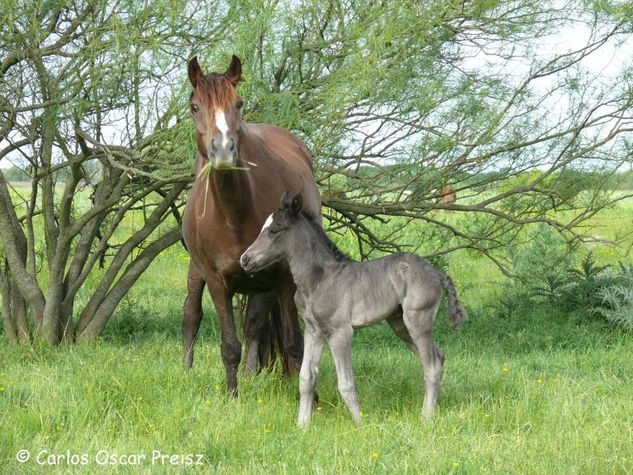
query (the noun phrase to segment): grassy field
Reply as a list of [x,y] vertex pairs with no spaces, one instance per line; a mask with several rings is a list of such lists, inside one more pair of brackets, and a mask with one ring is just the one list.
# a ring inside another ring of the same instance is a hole
[[[296,427],[298,381],[283,378],[276,372],[240,378],[240,399],[229,402],[225,396],[224,372],[219,353],[219,329],[209,300],[205,297],[205,316],[197,343],[194,368],[187,373],[181,368],[180,311],[185,293],[186,253],[177,245],[160,256],[118,308],[102,339],[98,343],[62,348],[10,346],[2,334],[0,344],[0,466],[3,473],[86,472],[153,473],[157,472],[288,473],[412,472],[419,473],[633,473],[633,337],[585,313],[567,314],[545,306],[522,313],[500,311],[496,303],[503,292],[504,279],[488,262],[460,252],[451,255],[447,268],[457,282],[470,318],[458,332],[449,331],[445,307],[438,314],[435,339],[447,354],[439,411],[433,423],[420,419],[423,384],[418,361],[384,324],[357,332],[353,346],[354,367],[364,418],[357,428],[337,393],[333,362],[326,350],[319,383],[320,405],[307,432]],[[628,205],[603,216],[607,234],[632,211]],[[601,260],[615,263],[619,256],[598,248]],[[23,449],[29,452],[29,460],[20,464],[17,459]]]

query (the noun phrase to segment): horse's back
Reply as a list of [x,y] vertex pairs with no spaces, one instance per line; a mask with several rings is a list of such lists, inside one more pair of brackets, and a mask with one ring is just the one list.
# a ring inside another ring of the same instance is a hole
[[297,160],[308,167],[313,172],[313,166],[310,153],[304,142],[286,129],[275,125],[258,123],[250,123],[246,125],[249,132],[253,133],[263,140],[271,150],[281,157],[293,161]]
[[[258,187],[258,192],[264,195],[275,193],[272,198],[273,206],[269,213],[278,206],[282,196],[286,191],[293,195],[300,192],[303,196],[304,202],[304,210],[320,223],[321,219],[321,206],[320,197],[315,180],[311,156],[307,147],[303,141],[284,128],[268,124],[246,124],[248,131],[262,141],[271,152],[268,156],[270,160],[265,163],[260,162],[258,172],[253,174],[253,180],[262,180],[264,186]],[[270,168],[268,173],[264,172],[265,166]],[[269,202],[267,198],[262,202]]]

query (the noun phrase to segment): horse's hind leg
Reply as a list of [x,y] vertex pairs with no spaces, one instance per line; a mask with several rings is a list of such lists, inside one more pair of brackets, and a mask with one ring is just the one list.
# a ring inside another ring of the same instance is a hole
[[290,277],[278,288],[277,292],[280,302],[282,314],[282,341],[280,346],[284,363],[284,369],[288,374],[292,375],[298,372],[301,367],[303,355],[303,338],[298,320],[298,313],[294,298],[296,286]]
[[191,367],[193,363],[193,348],[195,339],[199,328],[203,313],[201,300],[205,282],[198,274],[190,262],[187,280],[187,296],[184,304],[182,326],[184,356],[183,358],[184,364],[187,369]]
[[437,305],[420,310],[408,309],[404,309],[403,322],[410,337],[414,344],[423,367],[423,371],[425,384],[425,393],[422,411],[423,415],[427,417],[431,417],[435,411],[440,394],[440,389],[443,370],[444,354],[442,350],[433,343],[432,336],[432,329],[435,316],[437,309]]
[[270,362],[271,355],[270,346],[271,333],[270,325],[268,321],[268,314],[273,304],[275,297],[274,293],[268,292],[269,293],[254,294],[249,296],[247,305],[245,329],[244,333],[246,345],[244,364],[243,370],[245,374],[253,372],[257,369],[258,359],[260,355],[264,355],[262,364],[265,365]]

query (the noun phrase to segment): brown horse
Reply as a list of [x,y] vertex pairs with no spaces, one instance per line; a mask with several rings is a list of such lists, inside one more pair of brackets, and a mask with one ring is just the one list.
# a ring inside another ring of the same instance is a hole
[[195,56],[188,64],[188,74],[193,90],[190,99],[190,108],[195,125],[198,150],[195,163],[196,178],[183,215],[183,235],[190,257],[183,321],[184,359],[187,368],[193,364],[193,346],[202,316],[201,300],[205,282],[219,318],[221,330],[221,354],[227,376],[227,388],[230,395],[237,396],[237,370],[241,357],[241,344],[237,337],[233,316],[232,298],[235,293],[249,294],[245,328],[246,350],[244,371],[253,371],[257,365],[261,332],[266,332],[268,314],[276,299],[281,307],[281,346],[285,368],[291,375],[300,369],[303,350],[303,340],[299,326],[294,298],[296,288],[286,263],[251,276],[244,272],[239,263],[240,256],[257,237],[266,218],[278,207],[279,197],[287,190],[304,195],[308,214],[321,221],[321,204],[313,172],[311,157],[305,144],[287,130],[272,125],[243,123],[241,114],[242,101],[235,89],[241,78],[241,61],[235,55],[226,73],[204,75]]
[[[448,186],[444,186],[440,191],[435,203],[444,203],[451,204],[456,202],[457,198],[457,194],[455,190]],[[452,210],[448,209],[446,213],[452,213]]]

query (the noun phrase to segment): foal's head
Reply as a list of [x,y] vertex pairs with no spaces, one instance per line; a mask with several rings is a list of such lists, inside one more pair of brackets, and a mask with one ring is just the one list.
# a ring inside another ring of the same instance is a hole
[[243,254],[240,259],[241,266],[247,273],[253,273],[285,258],[288,251],[289,245],[296,236],[292,235],[293,224],[297,223],[303,202],[300,192],[291,200],[287,192],[282,199],[282,207],[270,215],[264,224],[258,237]]
[[188,65],[188,76],[193,87],[193,91],[190,97],[190,109],[195,123],[198,149],[201,155],[211,161],[213,166],[217,168],[229,168],[236,165],[238,154],[238,132],[243,124],[240,112],[243,103],[236,91],[236,85],[241,79],[241,61],[234,55],[228,69],[224,74],[212,73],[205,75],[198,64],[197,57],[192,58]]

